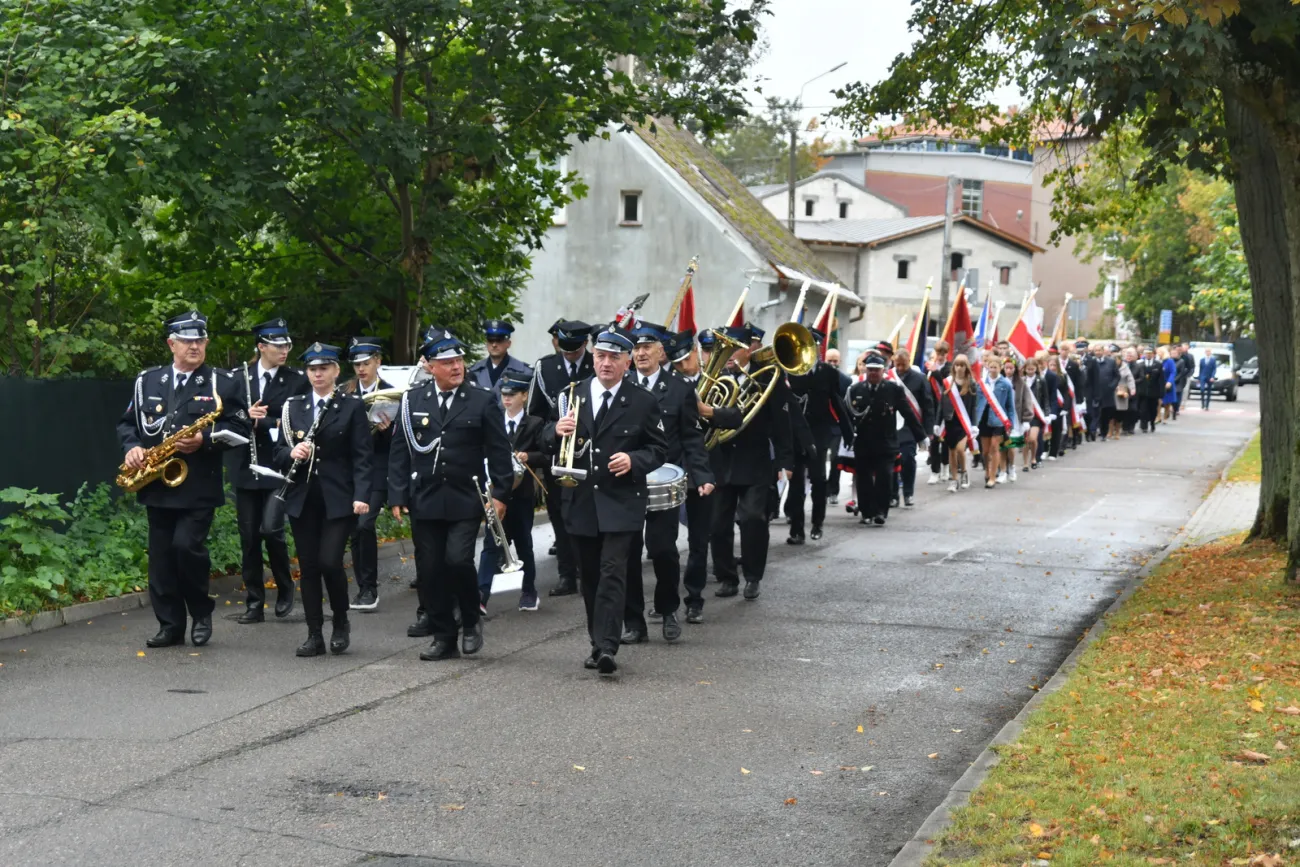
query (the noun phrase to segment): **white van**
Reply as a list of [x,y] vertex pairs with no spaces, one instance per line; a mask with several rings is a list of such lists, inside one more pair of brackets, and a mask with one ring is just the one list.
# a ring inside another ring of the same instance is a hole
[[1237,401],[1238,391],[1237,368],[1233,344],[1220,342],[1193,342],[1189,344],[1193,360],[1197,366],[1192,375],[1190,386],[1191,392],[1199,394],[1200,386],[1195,370],[1199,369],[1200,360],[1204,358],[1205,350],[1209,349],[1217,360],[1216,377],[1210,388],[1211,394],[1222,394],[1228,402]]

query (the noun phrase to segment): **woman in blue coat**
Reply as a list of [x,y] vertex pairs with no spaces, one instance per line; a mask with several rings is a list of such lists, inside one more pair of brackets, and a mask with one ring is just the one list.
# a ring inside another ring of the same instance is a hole
[[981,375],[983,382],[977,389],[974,422],[979,431],[981,457],[986,476],[985,488],[993,488],[999,480],[1005,481],[1005,475],[999,479],[1001,441],[1009,434],[999,414],[989,403],[986,393],[990,395],[1002,411],[1002,415],[1013,423],[1017,417],[1014,401],[1014,390],[1012,384],[1002,373],[1001,359],[992,353],[984,353]]
[[1163,421],[1169,421],[1174,415],[1180,396],[1177,384],[1178,370],[1178,362],[1171,356],[1167,347],[1161,345],[1156,352],[1161,362],[1162,369],[1164,376],[1164,392],[1161,399]]

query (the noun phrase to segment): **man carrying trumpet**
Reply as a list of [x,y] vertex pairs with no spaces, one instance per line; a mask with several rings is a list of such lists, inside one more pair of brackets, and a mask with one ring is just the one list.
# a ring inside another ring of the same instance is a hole
[[[484,466],[486,460],[492,504],[500,518],[505,515],[513,478],[510,448],[501,408],[490,391],[465,382],[464,345],[447,330],[431,327],[420,350],[430,379],[408,390],[403,396],[390,453],[389,474],[389,499],[395,519],[411,514],[420,607],[416,622],[407,631],[413,637],[432,635],[435,641],[419,656],[425,661],[439,661],[476,653],[482,648],[483,636],[473,555],[478,532],[485,515],[482,493]],[[454,614],[458,603],[462,617],[459,629]],[[463,637],[457,649],[458,631]]]

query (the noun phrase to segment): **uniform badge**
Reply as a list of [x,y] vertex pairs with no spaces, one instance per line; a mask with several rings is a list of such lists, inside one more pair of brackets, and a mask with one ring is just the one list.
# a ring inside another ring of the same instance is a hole
[[160,403],[156,405],[155,413],[159,413],[163,412],[164,408],[163,404]]
[[161,377],[160,379],[160,383],[165,384],[168,380],[168,374],[164,373]]
[[301,440],[305,438],[305,432],[300,430],[295,432],[297,439]]
[[423,418],[421,422],[422,426],[428,426],[429,424],[429,419],[427,416]]
[[195,378],[196,385],[202,386],[204,383],[204,377],[201,375]]

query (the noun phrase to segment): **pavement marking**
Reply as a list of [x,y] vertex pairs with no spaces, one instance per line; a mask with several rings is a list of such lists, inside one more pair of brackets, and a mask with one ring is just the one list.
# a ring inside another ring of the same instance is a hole
[[1085,517],[1089,514],[1106,500],[1108,495],[1104,495],[1094,503],[1094,504],[1072,519],[1054,530],[1047,533],[1046,536],[1050,538],[1067,529]]
[[940,566],[949,561],[959,554],[974,547],[974,544],[970,544],[953,550],[940,559],[926,564],[928,566]]

